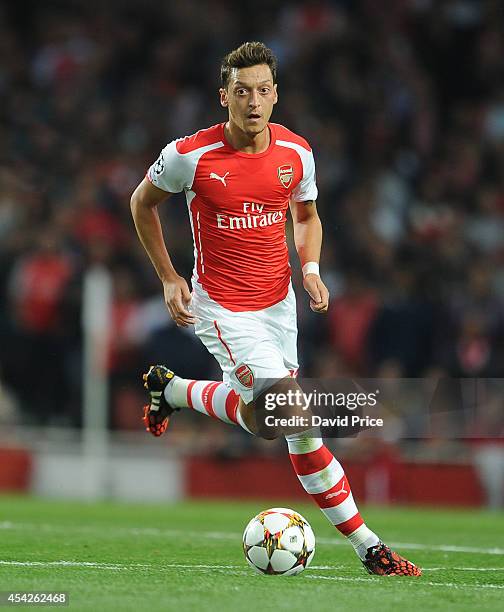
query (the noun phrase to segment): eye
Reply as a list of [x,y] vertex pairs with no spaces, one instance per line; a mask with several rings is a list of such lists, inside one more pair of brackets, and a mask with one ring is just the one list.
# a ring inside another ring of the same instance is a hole
[[261,88],[261,93],[266,94],[268,94],[270,92],[270,88],[268,87],[265,87]]
[[236,90],[236,94],[241,96],[246,95],[247,91],[245,88],[240,88]]

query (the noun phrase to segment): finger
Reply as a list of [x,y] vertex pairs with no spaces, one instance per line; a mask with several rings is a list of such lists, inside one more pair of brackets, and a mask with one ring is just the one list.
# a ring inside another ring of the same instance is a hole
[[329,301],[329,292],[325,286],[320,287],[321,297],[321,301],[319,305],[322,306],[323,311],[328,309]]
[[195,323],[195,319],[191,317],[187,317],[187,316],[181,313],[177,313],[175,321],[176,319],[177,324],[181,324],[184,326],[191,325]]
[[186,327],[195,323],[196,322],[192,319],[180,313],[177,313],[176,318],[176,323],[180,325],[181,326]]
[[170,302],[165,302],[165,304],[170,315],[173,321],[176,321],[176,315]]
[[323,297],[322,297],[320,302],[316,303],[312,301],[314,308],[318,311],[326,311],[328,308],[328,300]]
[[172,301],[172,306],[176,314],[178,319],[182,319],[188,323],[195,323],[195,316],[186,309],[182,301],[182,297],[180,292],[180,294],[175,296]]
[[312,300],[310,304],[311,307],[314,312],[325,312],[328,310],[329,298],[329,294],[327,288],[324,286],[320,288],[321,298],[320,302],[316,303]]
[[175,307],[172,302],[166,302],[167,308],[172,319],[176,324],[177,326],[182,327],[186,327],[194,322],[186,320],[184,318],[181,314],[176,311]]
[[190,291],[187,285],[183,285],[181,288],[182,295],[182,299],[185,304],[189,304],[192,300],[192,296]]
[[327,306],[322,303],[315,303],[312,299],[310,302],[310,308],[315,312],[324,312],[327,310]]
[[188,326],[193,324],[193,321],[188,320],[181,315],[179,315],[176,320],[177,325],[181,327],[188,327]]
[[187,327],[192,324],[193,324],[193,321],[188,319],[187,317],[182,314],[178,312],[174,312],[174,320],[178,327]]
[[184,304],[182,300],[182,292],[178,292],[171,301],[173,307],[176,313],[183,316],[187,318],[193,319],[194,315],[188,311]]

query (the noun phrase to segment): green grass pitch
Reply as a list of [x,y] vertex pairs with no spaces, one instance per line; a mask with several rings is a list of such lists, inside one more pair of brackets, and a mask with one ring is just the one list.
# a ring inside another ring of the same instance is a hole
[[[68,591],[70,600],[69,610],[116,611],[244,611],[257,610],[261,612],[282,610],[306,612],[343,610],[348,611],[404,609],[410,612],[418,610],[495,611],[504,609],[504,514],[478,511],[430,510],[395,508],[366,508],[363,512],[369,525],[377,531],[387,543],[397,543],[397,549],[425,569],[422,578],[388,578],[368,576],[349,545],[333,529],[314,505],[295,503],[280,499],[254,502],[189,502],[172,505],[62,502],[15,497],[0,497],[0,591]],[[241,547],[242,531],[249,519],[258,512],[272,506],[293,506],[311,522],[317,538],[316,552],[311,567],[298,577],[260,576],[246,566]]]

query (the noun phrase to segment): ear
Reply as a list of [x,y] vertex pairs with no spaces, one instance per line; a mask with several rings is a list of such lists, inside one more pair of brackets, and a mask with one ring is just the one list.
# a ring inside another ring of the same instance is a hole
[[278,97],[277,84],[274,84],[274,93],[273,104],[276,104],[278,101]]
[[220,99],[220,103],[222,107],[228,107],[228,94],[226,89],[220,87],[219,91]]

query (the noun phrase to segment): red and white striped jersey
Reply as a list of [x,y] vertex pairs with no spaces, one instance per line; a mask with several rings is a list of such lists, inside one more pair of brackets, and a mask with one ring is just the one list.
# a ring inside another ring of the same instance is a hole
[[267,150],[258,154],[248,154],[235,149],[226,141],[223,123],[169,143],[162,151],[158,159],[148,170],[147,177],[154,185],[170,193],[185,191],[194,241],[195,265],[193,275],[193,285],[195,292],[200,285],[213,300],[231,311],[256,311],[272,306],[286,297],[290,280],[290,270],[285,233],[286,215],[290,197],[296,201],[316,200],[317,194],[314,159],[310,146],[304,139],[279,124],[269,123],[271,139]]

